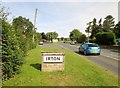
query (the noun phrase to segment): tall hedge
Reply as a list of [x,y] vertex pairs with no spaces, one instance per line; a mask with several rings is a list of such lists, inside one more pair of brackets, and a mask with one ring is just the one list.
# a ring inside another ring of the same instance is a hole
[[105,45],[111,45],[116,44],[116,40],[115,35],[113,32],[99,32],[101,33],[97,33],[95,37],[96,37],[96,43],[102,44]]
[[[33,26],[32,22],[29,21],[29,19],[24,18],[20,16],[20,17],[17,18],[13,20],[13,21],[12,25],[6,21],[4,20],[2,20],[2,70],[3,74],[2,79],[5,80],[10,79],[8,78],[14,77],[14,75],[19,73],[20,72],[20,68],[25,61],[24,57],[25,57],[29,49],[30,50],[34,48],[35,48],[38,43],[38,37],[36,32],[37,31],[33,32]],[[33,42],[33,36],[34,34],[35,39],[34,39],[35,41]]]
[[7,22],[6,23],[3,19],[2,21],[2,64],[3,78],[1,79],[5,80],[12,77],[16,74],[19,73],[20,69],[19,71],[21,65],[25,62],[24,61],[23,56],[21,52],[22,52],[20,48],[19,47],[18,41],[16,35],[14,28]]

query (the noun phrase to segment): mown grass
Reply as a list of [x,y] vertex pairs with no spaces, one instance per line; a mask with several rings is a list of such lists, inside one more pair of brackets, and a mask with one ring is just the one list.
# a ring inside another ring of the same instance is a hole
[[54,42],[54,43],[49,42],[50,45],[57,46],[61,46],[59,44]]
[[[3,82],[3,86],[118,86],[118,81],[117,76],[115,76],[109,71],[105,70],[102,68],[96,65],[90,61],[84,58],[77,54],[67,50],[65,50],[61,48],[56,49],[58,48],[53,49],[51,48],[47,48],[39,47],[39,46],[35,49],[31,50],[26,58],[26,63],[22,66],[21,73],[17,75],[13,78],[10,79],[10,80]],[[58,50],[64,51],[65,55],[65,71],[61,72],[44,72],[40,71],[40,66],[42,57],[41,56],[41,51],[60,51]]]

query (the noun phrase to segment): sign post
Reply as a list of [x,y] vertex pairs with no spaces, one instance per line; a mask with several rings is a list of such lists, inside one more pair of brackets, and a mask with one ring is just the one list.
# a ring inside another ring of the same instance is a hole
[[65,64],[64,58],[64,56],[65,58],[64,53],[60,52],[41,52],[42,54],[42,61],[41,70],[45,72],[59,71],[64,71],[64,62]]

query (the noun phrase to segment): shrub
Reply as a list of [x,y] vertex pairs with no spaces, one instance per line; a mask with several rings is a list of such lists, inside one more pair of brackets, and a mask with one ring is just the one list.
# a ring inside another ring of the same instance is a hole
[[11,25],[8,23],[4,21],[2,21],[2,64],[3,78],[1,79],[5,80],[12,77],[16,74],[19,73],[20,66],[24,63],[23,55],[22,55],[20,47],[19,49],[19,44],[15,34],[15,32]]
[[111,32],[104,32],[100,33],[97,33],[95,37],[96,37],[96,43],[107,45],[111,45],[116,44],[115,34]]

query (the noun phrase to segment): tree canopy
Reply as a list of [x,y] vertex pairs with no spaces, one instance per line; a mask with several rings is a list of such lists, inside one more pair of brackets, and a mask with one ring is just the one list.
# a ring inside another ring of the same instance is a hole
[[74,40],[78,41],[79,39],[79,37],[83,34],[77,29],[75,29],[71,31],[69,36],[72,41]]
[[48,40],[52,42],[52,40],[57,38],[58,37],[58,33],[54,32],[50,32],[46,33],[46,36]]

